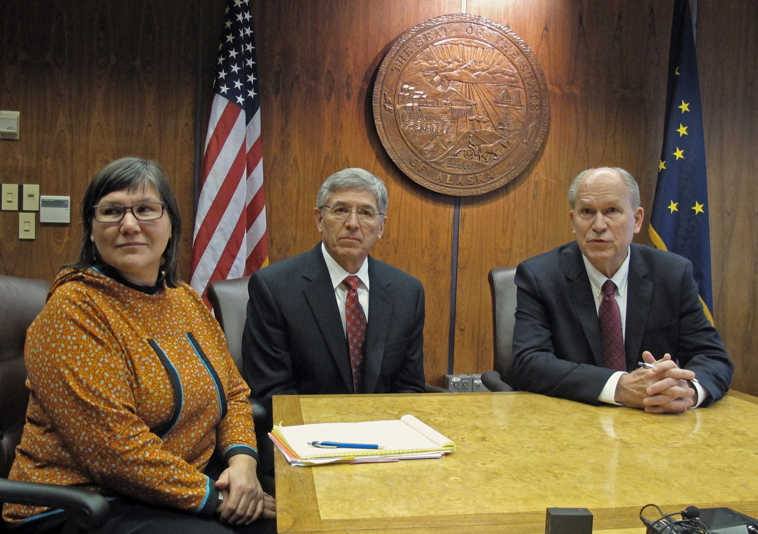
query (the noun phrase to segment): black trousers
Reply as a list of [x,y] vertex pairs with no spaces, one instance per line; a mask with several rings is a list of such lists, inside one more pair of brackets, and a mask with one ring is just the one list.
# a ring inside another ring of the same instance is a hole
[[[223,524],[215,517],[200,517],[178,510],[151,506],[132,500],[120,498],[111,502],[110,514],[105,524],[98,529],[87,531],[87,534],[276,534],[276,520],[260,518],[250,525],[239,527]],[[13,533],[24,534],[68,534],[69,530],[64,530],[63,516],[55,516],[31,521],[8,530]]]

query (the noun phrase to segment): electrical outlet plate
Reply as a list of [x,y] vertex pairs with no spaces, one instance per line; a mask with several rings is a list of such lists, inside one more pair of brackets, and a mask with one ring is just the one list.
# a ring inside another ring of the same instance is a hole
[[20,136],[20,111],[8,111],[2,110],[0,113],[0,139],[13,140],[18,140]]
[[444,388],[450,391],[464,391],[469,392],[484,391],[488,391],[488,390],[481,380],[481,374],[477,373],[471,374],[447,374],[444,378]]
[[23,184],[22,189],[22,211],[39,211],[39,196],[40,188],[39,184]]
[[36,237],[36,212],[18,212],[19,220],[19,239],[24,240],[34,240]]
[[2,211],[18,211],[18,191],[19,189],[18,184],[2,184]]

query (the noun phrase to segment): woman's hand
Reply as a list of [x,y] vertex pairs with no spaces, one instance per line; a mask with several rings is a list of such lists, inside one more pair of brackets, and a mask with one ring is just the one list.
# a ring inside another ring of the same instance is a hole
[[268,518],[275,517],[275,500],[263,491],[257,478],[256,471],[257,464],[255,459],[247,455],[239,454],[229,458],[229,466],[220,475],[215,486],[223,495],[223,501],[216,510],[222,521],[235,525],[247,525],[258,519],[262,515]]

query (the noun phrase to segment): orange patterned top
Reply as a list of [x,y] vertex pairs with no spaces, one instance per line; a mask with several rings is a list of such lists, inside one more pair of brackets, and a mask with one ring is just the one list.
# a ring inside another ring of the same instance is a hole
[[[214,514],[219,499],[213,480],[202,473],[215,449],[227,457],[241,453],[258,457],[248,389],[228,352],[223,331],[194,291],[186,284],[149,294],[119,282],[93,267],[83,273],[67,269],[58,274],[47,303],[27,332],[25,356],[30,394],[25,426],[9,479],[87,487],[107,495],[120,494],[152,503],[204,514]],[[13,523],[43,512],[46,508],[17,504],[5,504],[4,519]]]

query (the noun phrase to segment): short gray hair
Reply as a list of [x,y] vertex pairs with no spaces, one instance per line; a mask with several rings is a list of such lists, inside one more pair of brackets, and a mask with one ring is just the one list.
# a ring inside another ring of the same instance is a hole
[[388,205],[388,195],[386,187],[382,180],[365,169],[359,168],[345,168],[330,175],[323,183],[318,192],[316,202],[316,207],[320,209],[324,207],[330,194],[338,190],[347,189],[352,189],[366,191],[372,193],[376,200],[378,212],[385,215]]
[[617,172],[620,176],[627,188],[632,206],[636,210],[640,205],[640,193],[638,183],[630,173],[624,169],[619,167],[598,167],[587,169],[579,173],[573,180],[568,191],[568,197],[569,203],[572,209],[574,208],[577,189],[587,175],[599,169],[606,168]]

